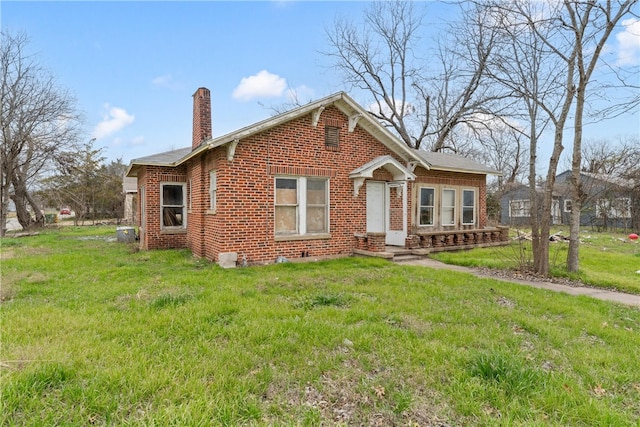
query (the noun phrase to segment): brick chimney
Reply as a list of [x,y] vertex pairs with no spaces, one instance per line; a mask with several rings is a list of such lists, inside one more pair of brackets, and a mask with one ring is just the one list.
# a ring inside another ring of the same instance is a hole
[[206,88],[201,87],[193,94],[193,126],[192,149],[197,148],[202,142],[211,138],[212,136],[212,129],[211,106],[210,91]]

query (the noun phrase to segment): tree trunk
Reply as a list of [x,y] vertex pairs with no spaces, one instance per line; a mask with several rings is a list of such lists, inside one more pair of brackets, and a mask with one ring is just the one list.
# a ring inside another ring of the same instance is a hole
[[576,104],[572,165],[572,171],[570,180],[571,186],[572,208],[570,219],[570,230],[569,245],[567,257],[567,271],[576,273],[579,269],[579,251],[580,215],[582,203],[582,193],[580,180],[580,176],[582,160],[582,134],[584,103],[585,94],[582,81],[577,91]]

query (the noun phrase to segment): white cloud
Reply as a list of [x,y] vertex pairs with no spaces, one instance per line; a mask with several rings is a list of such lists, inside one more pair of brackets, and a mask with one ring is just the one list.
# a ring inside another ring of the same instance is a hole
[[242,78],[239,84],[235,89],[233,93],[233,98],[246,101],[256,98],[281,97],[286,88],[287,84],[285,79],[275,74],[273,74],[265,70],[262,70],[256,74],[248,77]]
[[618,54],[618,63],[620,66],[629,65],[636,65],[640,64],[640,19],[634,18],[633,18],[622,21],[622,25],[626,29],[616,34],[616,38],[618,42],[619,49]]
[[117,107],[112,107],[108,104],[105,104],[105,108],[108,112],[103,115],[103,120],[98,124],[94,130],[93,135],[95,138],[100,139],[116,132],[135,121],[135,116],[128,113],[125,109]]

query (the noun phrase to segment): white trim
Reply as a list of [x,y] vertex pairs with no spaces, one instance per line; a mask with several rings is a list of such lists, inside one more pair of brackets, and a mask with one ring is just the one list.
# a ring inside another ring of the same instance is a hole
[[[169,182],[163,181],[159,183],[160,189],[160,231],[182,231],[187,229],[187,208],[188,210],[187,202],[188,204],[187,195],[187,182]],[[164,194],[163,188],[165,185],[178,186],[182,187],[182,205],[165,205],[163,198]],[[182,207],[182,224],[177,226],[165,226],[164,223],[163,213],[165,207]]]
[[[456,201],[457,195],[457,190],[454,188],[448,188],[442,187],[441,191],[440,222],[441,226],[456,226],[456,217],[457,199]],[[450,223],[444,223],[443,218],[444,220],[445,200],[444,193],[449,191],[453,191],[453,205],[448,205],[445,207],[449,210],[452,206],[453,210],[452,215],[451,214],[452,222]]]
[[[461,201],[460,205],[461,205],[460,217],[462,225],[475,225],[477,221],[477,216],[478,198],[476,189],[470,188],[462,188],[461,193]],[[473,203],[472,207],[473,209],[473,217],[471,222],[464,222],[464,213],[465,207],[464,200],[464,193],[468,191],[473,192]]]
[[[436,201],[437,193],[435,187],[424,186],[420,186],[416,189],[418,190],[418,195],[417,206],[418,210],[417,215],[417,225],[420,227],[434,227],[436,223]],[[421,210],[423,206],[426,207],[431,207],[432,211],[432,224],[421,224]],[[428,190],[432,190],[433,194],[433,205],[422,205],[421,201],[422,199],[421,194],[423,189]]]
[[385,156],[380,156],[361,166],[354,170],[349,174],[349,178],[354,180],[354,196],[357,197],[360,189],[364,183],[366,179],[371,179],[375,170],[383,168],[393,175],[393,181],[414,181],[417,176],[389,154]]
[[[286,238],[298,236],[303,240],[305,236],[311,238],[314,236],[320,235],[324,236],[330,233],[330,198],[330,180],[325,177],[312,177],[284,175],[277,175],[274,179],[274,235],[277,240],[289,240]],[[308,232],[307,227],[307,211],[308,207],[307,198],[307,184],[309,180],[323,182],[325,187],[325,217],[324,230],[320,232]],[[296,231],[292,233],[278,233],[275,228],[276,226],[276,219],[275,208],[279,206],[296,206]],[[297,201],[295,205],[290,205],[276,204],[277,179],[288,179],[296,181],[296,197]]]

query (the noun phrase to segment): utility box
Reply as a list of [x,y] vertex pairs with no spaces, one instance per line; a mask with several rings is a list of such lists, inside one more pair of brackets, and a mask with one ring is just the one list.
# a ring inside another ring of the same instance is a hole
[[118,227],[116,231],[117,237],[117,242],[122,243],[133,243],[136,239],[136,235],[134,227]]

